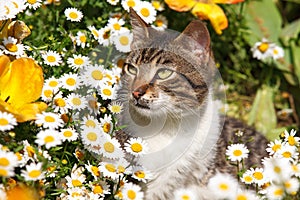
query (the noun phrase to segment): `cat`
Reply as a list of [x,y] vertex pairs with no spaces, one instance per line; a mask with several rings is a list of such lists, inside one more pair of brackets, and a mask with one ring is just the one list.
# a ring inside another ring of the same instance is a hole
[[214,77],[216,73],[216,69],[211,49],[209,32],[203,22],[199,20],[192,21],[181,34],[170,31],[158,31],[146,24],[139,15],[131,9],[130,13],[133,36],[133,41],[131,45],[131,51],[126,59],[121,80],[121,88],[118,93],[118,100],[122,102],[124,109],[118,123],[127,127],[123,130],[131,137],[141,137],[148,142],[149,152],[145,155],[140,157],[139,163],[154,172],[154,178],[142,187],[145,192],[145,199],[154,200],[165,200],[174,199],[174,191],[181,187],[194,188],[198,199],[214,199],[213,194],[206,193],[206,185],[210,177],[218,172],[229,173],[236,177],[236,168],[227,161],[225,155],[226,147],[232,142],[237,142],[238,138],[235,134],[238,130],[243,131],[243,140],[250,151],[249,158],[244,162],[247,167],[258,165],[266,154],[265,149],[268,141],[264,136],[237,120],[220,115],[218,103],[214,98]]

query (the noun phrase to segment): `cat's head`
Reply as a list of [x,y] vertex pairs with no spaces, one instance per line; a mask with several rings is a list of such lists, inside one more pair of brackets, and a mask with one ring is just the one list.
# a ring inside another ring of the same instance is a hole
[[162,112],[171,112],[186,109],[195,109],[202,105],[205,101],[209,91],[210,83],[211,78],[214,72],[214,64],[211,53],[209,32],[204,24],[200,21],[192,21],[181,34],[171,31],[158,31],[150,27],[131,9],[131,22],[133,30],[133,41],[131,45],[131,51],[126,60],[126,63],[123,70],[124,74],[122,78],[123,89],[120,93],[122,98],[128,103],[131,108],[141,114],[147,115],[156,114]]

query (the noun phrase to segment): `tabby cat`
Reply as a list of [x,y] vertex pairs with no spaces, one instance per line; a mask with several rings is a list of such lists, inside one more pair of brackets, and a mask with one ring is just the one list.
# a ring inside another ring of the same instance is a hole
[[243,139],[250,152],[249,157],[246,161],[246,166],[258,166],[265,154],[265,148],[267,141],[262,135],[237,120],[224,117],[218,114],[218,105],[214,98],[214,91],[213,84],[216,71],[210,45],[210,38],[208,30],[201,21],[192,21],[181,34],[169,31],[157,31],[149,26],[131,9],[131,22],[133,29],[133,41],[131,45],[131,51],[128,56],[123,70],[122,85],[118,95],[124,106],[124,111],[119,120],[119,124],[126,125],[125,132],[133,137],[142,137],[148,143],[149,151],[146,155],[140,157],[139,163],[154,172],[155,178],[142,187],[145,191],[145,199],[154,200],[165,200],[174,199],[174,190],[184,187],[194,189],[198,199],[214,199],[213,194],[203,192],[210,177],[217,172],[224,172],[236,175],[236,168],[227,161],[225,155],[226,147],[232,142],[238,142],[234,133],[240,130],[244,132]]

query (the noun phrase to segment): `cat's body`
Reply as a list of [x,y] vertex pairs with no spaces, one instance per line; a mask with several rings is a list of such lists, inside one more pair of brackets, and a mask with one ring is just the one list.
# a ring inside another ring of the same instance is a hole
[[139,160],[140,163],[154,172],[156,176],[145,187],[146,199],[155,200],[164,200],[173,199],[174,191],[179,188],[191,188],[197,193],[198,199],[213,199],[213,194],[204,192],[208,179],[218,171],[236,174],[236,168],[226,161],[225,154],[226,147],[232,142],[237,141],[236,131],[240,130],[244,132],[243,140],[250,150],[250,156],[246,162],[246,166],[254,166],[260,163],[260,159],[265,155],[264,151],[267,141],[263,136],[234,119],[225,119],[218,114],[218,103],[214,100],[213,79],[215,73],[214,62],[211,55],[209,34],[205,26],[199,21],[192,22],[182,34],[158,32],[148,27],[136,13],[131,12],[134,39],[131,52],[127,58],[122,81],[123,86],[119,93],[119,97],[124,105],[124,111],[120,119],[120,123],[127,126],[126,133],[144,138],[149,144],[150,152]]

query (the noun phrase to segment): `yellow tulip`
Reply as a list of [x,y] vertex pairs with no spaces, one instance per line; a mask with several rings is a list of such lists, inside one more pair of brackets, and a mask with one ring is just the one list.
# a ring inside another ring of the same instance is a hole
[[15,60],[11,62],[8,56],[2,55],[0,58],[0,111],[10,112],[15,116],[18,122],[22,122],[35,119],[36,114],[44,111],[47,107],[46,103],[40,102],[34,102],[39,98],[41,94],[44,80],[43,76],[43,72],[41,67],[35,63],[35,61],[29,58],[20,58]]

